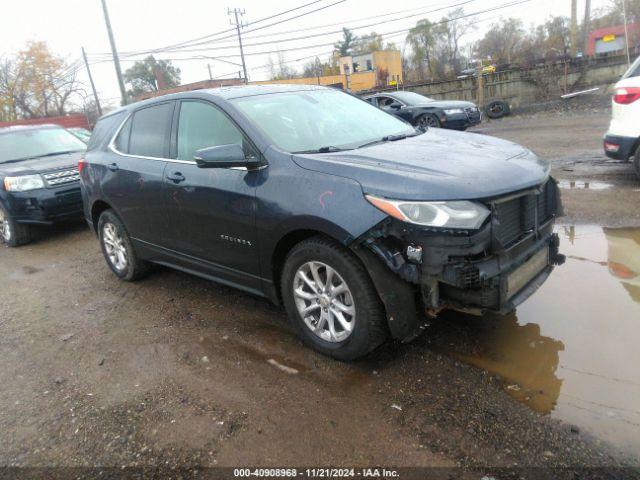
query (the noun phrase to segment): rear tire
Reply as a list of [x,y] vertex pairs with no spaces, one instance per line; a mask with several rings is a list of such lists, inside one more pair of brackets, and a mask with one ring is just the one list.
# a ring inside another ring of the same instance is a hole
[[[384,342],[388,335],[384,307],[365,268],[353,254],[337,243],[321,237],[315,237],[297,244],[288,255],[285,261],[281,279],[281,290],[284,303],[289,319],[295,331],[305,344],[323,354],[344,361],[350,361],[369,353]],[[308,311],[303,319],[302,311]]]
[[636,150],[633,163],[634,163],[634,167],[636,175],[640,178],[640,145]]
[[28,225],[21,224],[16,222],[2,205],[0,205],[0,242],[10,247],[15,247],[29,243],[32,240],[31,229]]
[[150,269],[150,264],[143,260],[141,260],[133,247],[130,237],[124,225],[114,211],[110,209],[103,211],[99,218],[98,225],[98,232],[102,253],[108,265],[115,275],[125,281],[134,281],[142,278],[147,275]]

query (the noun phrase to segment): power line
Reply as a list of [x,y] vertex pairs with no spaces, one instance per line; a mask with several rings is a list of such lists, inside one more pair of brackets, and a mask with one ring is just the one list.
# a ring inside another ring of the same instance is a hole
[[[449,23],[453,21],[478,15],[530,2],[531,0],[517,0],[483,10],[478,11],[443,20],[436,22],[432,22],[432,25],[437,25]],[[244,52],[244,56],[266,55],[284,52],[297,51],[328,46],[333,46],[334,42],[325,43],[273,50],[253,52]],[[378,34],[382,37],[408,32],[415,27],[410,27],[389,32]],[[212,47],[210,48],[185,50],[182,52],[173,52],[176,53],[181,53],[205,51],[218,50],[224,47]],[[236,54],[231,54],[227,55],[218,55],[215,57],[219,59],[232,58],[236,58],[241,55]],[[257,43],[250,45],[246,45],[246,47],[258,45]],[[229,46],[225,46],[224,49],[233,48]]]
[[[155,49],[129,52],[123,52],[123,56],[134,56],[147,54],[167,52],[177,50],[188,47],[200,45],[202,43],[193,43],[228,32],[233,32],[237,28],[231,28],[219,32],[176,44]],[[281,20],[267,25],[249,30],[247,32],[258,30],[299,18],[325,9],[340,3],[342,3],[347,0],[340,0],[333,3],[298,15],[290,18]],[[252,25],[295,11],[317,3],[324,0],[316,0],[298,7],[281,12],[255,21],[248,25]],[[233,38],[235,34],[231,34],[217,40]],[[105,53],[101,53],[103,56]]]
[[[384,24],[424,15],[435,12],[457,7],[474,2],[479,0],[465,0],[458,3],[449,5],[431,10],[384,21],[353,27],[349,30],[356,30],[373,27]],[[334,34],[341,33],[343,30],[336,30],[334,31],[324,32],[297,37],[273,40],[258,43],[246,44],[245,47],[258,46],[262,45],[286,42]],[[225,45],[217,47],[210,47],[205,49],[201,49],[181,50],[183,52],[191,52],[208,50],[233,48],[233,45]],[[341,22],[330,26],[341,25],[347,25],[347,22]],[[205,44],[212,42],[203,42],[200,44],[195,44],[189,46],[191,47]],[[313,30],[324,27],[312,27],[305,30]],[[244,37],[247,38],[258,38],[256,37]]]
[[[310,2],[294,8],[274,14],[270,16],[262,18],[251,23],[254,24],[262,22],[295,11],[306,7],[320,2],[325,0],[315,0]],[[182,42],[165,48],[169,48],[183,45],[213,37],[223,33],[231,32],[236,29],[233,28],[225,30],[216,33],[210,34],[188,41]]]
[[[330,55],[334,53],[333,51],[326,51],[322,53],[318,53],[295,59],[291,60],[287,60],[281,63],[295,63],[312,58],[326,55]],[[385,34],[381,34],[381,36],[387,36],[391,38],[401,35],[407,31],[405,30],[395,32],[390,32]],[[264,64],[250,69],[252,71],[264,69],[268,68],[272,65],[268,64]],[[471,24],[475,24],[496,19],[499,16],[494,16],[488,18],[482,19],[474,22]],[[231,75],[237,72],[231,72],[220,76],[222,77]],[[523,3],[531,0],[524,0],[521,2],[516,3]]]
[[[351,28],[350,30],[355,30],[372,27],[393,22],[424,15],[447,9],[456,7],[477,1],[478,0],[465,0],[455,4],[451,4],[444,7],[440,7],[432,10],[385,21],[386,22],[378,22],[366,25],[359,26]],[[324,32],[297,37],[266,41],[257,43],[248,44],[244,44],[244,47],[252,47],[273,44],[277,44],[301,40],[335,34],[343,32],[340,30],[336,30],[334,31]],[[235,45],[220,45],[222,46],[213,47],[190,49],[185,49],[172,53],[189,53],[205,51],[234,49],[238,46]],[[314,29],[320,27],[311,27]]]
[[[402,10],[366,17],[356,19],[352,19],[339,22],[291,30],[257,35],[245,37],[245,39],[252,39],[268,37],[284,34],[295,33],[329,27],[350,25],[354,22],[369,20],[376,18],[380,18],[407,12],[426,9],[428,7],[424,6],[415,8]],[[418,14],[421,15],[431,13],[431,11],[427,11]],[[349,29],[354,30],[361,27],[352,27]],[[449,8],[448,6],[443,8]],[[388,21],[394,21],[393,19]],[[478,0],[471,0],[474,1]]]

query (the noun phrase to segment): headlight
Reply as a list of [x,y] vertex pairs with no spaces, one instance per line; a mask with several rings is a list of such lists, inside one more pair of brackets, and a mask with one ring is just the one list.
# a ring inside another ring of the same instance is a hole
[[478,229],[483,223],[490,213],[489,209],[481,204],[469,201],[416,202],[384,199],[372,196],[366,195],[367,200],[379,209],[391,216],[402,221],[425,226],[456,229]]
[[4,177],[4,186],[6,191],[14,191],[19,192],[32,190],[46,187],[45,186],[44,181],[40,175],[24,175],[26,176],[10,177]]
[[464,109],[459,108],[456,108],[452,109],[446,109],[445,108],[444,113],[448,115],[455,114],[462,114],[464,113]]

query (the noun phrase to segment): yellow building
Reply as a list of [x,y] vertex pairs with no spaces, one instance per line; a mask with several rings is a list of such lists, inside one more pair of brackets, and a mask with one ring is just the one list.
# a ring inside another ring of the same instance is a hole
[[253,84],[302,84],[332,86],[340,86],[344,89],[354,92],[403,83],[401,56],[399,51],[392,50],[376,51],[366,54],[342,57],[339,59],[340,75],[335,75],[297,78],[251,82]]

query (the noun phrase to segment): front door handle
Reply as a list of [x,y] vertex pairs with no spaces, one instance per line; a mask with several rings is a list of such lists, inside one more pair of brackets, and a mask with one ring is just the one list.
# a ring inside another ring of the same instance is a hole
[[186,179],[185,178],[180,172],[175,172],[167,176],[167,179],[177,184],[182,182]]
[[107,167],[109,170],[114,172],[118,170],[119,168],[117,164],[116,163],[112,163],[107,166]]

